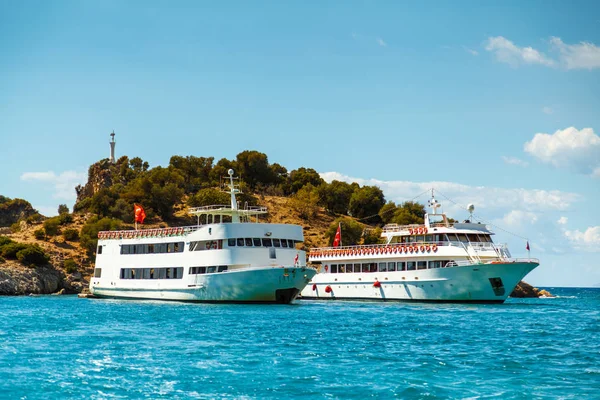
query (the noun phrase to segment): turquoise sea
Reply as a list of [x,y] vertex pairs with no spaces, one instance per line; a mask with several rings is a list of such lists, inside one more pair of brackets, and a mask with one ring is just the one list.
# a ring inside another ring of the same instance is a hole
[[476,305],[297,301],[295,305],[222,305],[79,299],[73,296],[0,297],[0,398],[48,399],[160,398],[376,398],[565,399],[600,398],[600,289],[548,289],[559,297],[546,299],[509,299],[504,305]]

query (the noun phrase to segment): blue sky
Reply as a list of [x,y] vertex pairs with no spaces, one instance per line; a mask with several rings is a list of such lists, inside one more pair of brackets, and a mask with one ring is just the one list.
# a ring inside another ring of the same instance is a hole
[[[526,278],[535,285],[591,285],[600,283],[600,218],[597,211],[600,186],[600,8],[596,2],[448,2],[344,1],[335,2],[49,1],[0,2],[0,195],[25,198],[46,214],[55,213],[58,204],[75,202],[74,185],[85,181],[88,165],[108,155],[108,134],[114,129],[117,135],[117,155],[140,156],[153,166],[165,165],[174,154],[234,158],[241,150],[258,149],[290,170],[302,166],[313,167],[328,179],[348,179],[381,186],[389,200],[406,201],[432,186],[458,204],[475,203],[477,215],[498,227],[496,241],[508,243],[514,256],[526,256],[523,237],[531,240],[532,256],[540,258],[543,265]],[[440,197],[448,212],[459,218],[467,215],[456,205]]]

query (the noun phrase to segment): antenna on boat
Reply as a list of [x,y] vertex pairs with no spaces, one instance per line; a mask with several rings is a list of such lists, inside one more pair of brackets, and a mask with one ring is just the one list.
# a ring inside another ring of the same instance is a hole
[[470,217],[469,219],[472,223],[473,219],[473,213],[475,209],[475,208],[474,204],[470,203],[472,204],[468,204],[467,209],[470,214]]
[[[232,210],[238,210],[238,208],[236,198],[236,193],[239,193],[239,190],[235,188],[233,180],[234,169],[229,169],[228,172],[230,182],[229,187],[230,185],[231,207]],[[232,222],[237,223],[241,222],[240,221],[239,214],[234,212],[233,214],[232,212]]]
[[432,188],[431,190],[432,196],[428,203],[429,206],[432,210],[432,215],[436,215],[437,213],[437,208],[441,208],[441,204],[435,199],[434,194],[434,189]]

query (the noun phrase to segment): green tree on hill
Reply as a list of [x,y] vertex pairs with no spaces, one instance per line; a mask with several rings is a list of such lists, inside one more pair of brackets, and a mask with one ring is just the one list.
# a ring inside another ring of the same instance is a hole
[[358,222],[350,218],[342,217],[335,220],[329,227],[325,234],[328,240],[328,245],[332,246],[339,224],[341,224],[341,237],[343,246],[347,246],[356,245],[360,243],[363,234],[364,226]]
[[329,184],[325,183],[321,184],[318,188],[320,199],[320,203],[329,214],[347,214],[349,209],[350,200],[353,193],[359,186],[357,183],[350,184],[335,180]]
[[316,171],[311,168],[307,168],[301,167],[296,170],[294,170],[290,173],[289,180],[289,187],[287,191],[288,194],[292,194],[296,193],[303,187],[308,184],[310,184],[315,187],[317,187],[324,183],[324,181]]
[[200,189],[212,186],[210,175],[213,169],[213,165],[214,157],[207,157],[209,158],[190,156],[185,157],[179,156],[172,156],[168,165],[178,171],[183,176],[183,188],[186,193],[194,193]]
[[379,222],[379,217],[378,213],[385,203],[385,199],[382,190],[375,186],[364,186],[355,190],[351,197],[349,205],[349,210],[352,216],[359,219],[364,219],[370,217],[364,222],[375,223]]

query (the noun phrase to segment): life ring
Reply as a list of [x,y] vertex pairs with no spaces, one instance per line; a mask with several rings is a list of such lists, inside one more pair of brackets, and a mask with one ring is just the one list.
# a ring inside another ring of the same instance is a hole
[[419,252],[424,252],[425,250],[425,246],[423,245],[421,245],[419,249],[421,251]]
[[430,252],[431,248],[429,245],[426,245],[425,248],[427,252]]
[[409,246],[408,249],[409,252],[412,253],[413,253],[414,249],[413,246]]
[[331,286],[327,285],[329,286],[326,286],[325,291],[327,293],[331,293],[332,289]]
[[413,228],[409,228],[409,234],[412,235],[413,233]]
[[422,233],[427,234],[428,232],[428,228],[427,227],[423,228],[424,232]]
[[438,247],[437,246],[435,243],[432,247],[432,251],[435,252],[437,252]]
[[398,250],[398,248],[396,247],[393,248],[393,253],[396,254],[397,254]]
[[328,270],[328,265],[325,265],[324,267],[324,271],[327,272]]

